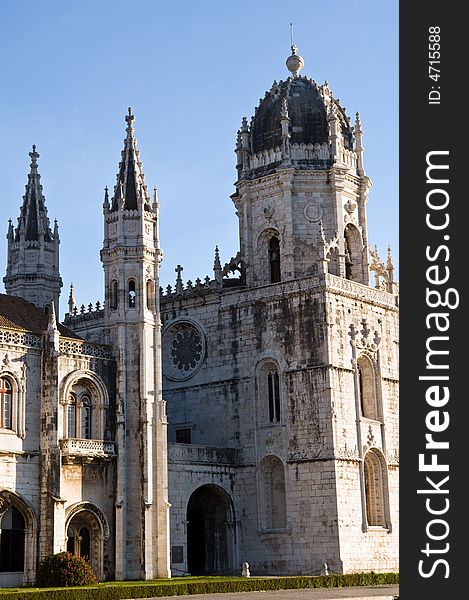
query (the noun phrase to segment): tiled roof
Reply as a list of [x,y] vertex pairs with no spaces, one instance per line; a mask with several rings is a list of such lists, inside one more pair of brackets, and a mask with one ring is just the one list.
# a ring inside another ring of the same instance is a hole
[[[38,309],[34,304],[27,301],[22,298],[5,294],[0,294],[0,327],[4,328],[22,330],[39,334],[47,331],[49,317],[46,313]],[[58,324],[58,329],[61,336],[76,339],[83,339],[62,325]]]

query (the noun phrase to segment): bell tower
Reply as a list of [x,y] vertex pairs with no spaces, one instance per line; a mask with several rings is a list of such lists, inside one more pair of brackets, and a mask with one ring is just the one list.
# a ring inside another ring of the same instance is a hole
[[151,202],[149,198],[133,128],[134,117],[129,107],[125,141],[113,196],[110,200],[106,187],[103,209],[104,215],[104,241],[101,255],[105,276],[105,326],[109,342],[117,351],[117,433],[116,540],[116,579],[149,579],[157,577],[169,577],[169,531],[168,514],[166,413],[162,396],[161,373],[161,330],[159,303],[159,266],[162,259],[158,233],[158,204],[156,188]]
[[320,274],[325,271],[365,285],[369,285],[368,243],[366,205],[371,183],[365,172],[363,160],[363,133],[358,112],[353,125],[326,82],[322,85],[299,74],[305,63],[294,43],[286,63],[290,76],[284,81],[274,82],[271,88],[260,101],[250,122],[243,118],[236,145],[238,179],[233,199],[239,219],[240,253],[245,265],[247,286],[258,286]]
[[39,155],[34,144],[29,155],[31,159],[30,170],[16,229],[10,219],[7,236],[8,243],[6,275],[3,279],[7,294],[21,297],[41,308],[49,305],[53,300],[57,311],[59,306],[59,299],[62,282],[59,272],[59,238],[57,221],[55,221],[53,231],[51,230],[37,163]]

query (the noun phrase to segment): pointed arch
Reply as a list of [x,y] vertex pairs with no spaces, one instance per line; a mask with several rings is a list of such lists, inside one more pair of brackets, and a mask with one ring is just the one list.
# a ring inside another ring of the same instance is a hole
[[282,422],[283,414],[282,387],[282,374],[278,362],[274,359],[269,357],[264,359],[257,365],[256,374],[256,390],[257,408],[258,424],[263,425],[270,424],[274,425]]
[[346,278],[360,283],[364,283],[363,272],[363,242],[361,233],[357,227],[349,223],[345,228],[344,233],[345,259],[345,274]]
[[269,227],[261,232],[258,238],[257,246],[259,255],[261,259],[260,266],[260,272],[256,274],[258,279],[261,284],[279,283],[282,279],[281,242],[280,232],[275,228]]

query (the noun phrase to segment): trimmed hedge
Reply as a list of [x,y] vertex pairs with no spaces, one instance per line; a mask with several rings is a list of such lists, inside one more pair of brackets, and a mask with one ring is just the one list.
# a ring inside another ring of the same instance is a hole
[[125,600],[129,599],[215,593],[280,590],[289,589],[324,588],[394,584],[399,583],[399,575],[395,573],[372,573],[332,574],[328,576],[300,576],[263,578],[259,577],[245,578],[240,577],[212,578],[182,578],[154,580],[147,582],[113,582],[99,584],[93,587],[85,586],[78,588],[26,589],[4,590],[0,591],[0,599],[11,600]]

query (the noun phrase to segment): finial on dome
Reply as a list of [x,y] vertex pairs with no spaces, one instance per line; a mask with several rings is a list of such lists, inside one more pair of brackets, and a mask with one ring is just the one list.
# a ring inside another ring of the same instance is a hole
[[304,61],[302,57],[298,53],[298,49],[296,45],[292,44],[291,48],[292,54],[287,58],[286,63],[287,68],[293,75],[293,77],[298,77],[300,71],[304,66]]
[[290,32],[291,50],[292,54],[287,58],[286,63],[287,68],[293,75],[293,77],[298,77],[300,71],[304,66],[304,61],[302,57],[298,53],[298,48],[293,42],[293,25],[294,24],[290,23]]

